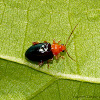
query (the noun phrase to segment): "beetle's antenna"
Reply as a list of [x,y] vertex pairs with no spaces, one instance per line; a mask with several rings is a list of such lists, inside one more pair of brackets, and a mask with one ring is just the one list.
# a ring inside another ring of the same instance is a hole
[[66,51],[68,56],[74,61],[75,61],[69,54],[67,50],[64,51]]
[[65,45],[66,46],[71,36],[78,24],[77,24],[72,31],[69,37],[68,37],[67,41]]
[[[64,45],[66,46],[71,36],[78,24],[77,24],[72,31],[70,35],[67,40],[66,44]],[[75,61],[69,54],[66,48],[67,55],[74,61]]]

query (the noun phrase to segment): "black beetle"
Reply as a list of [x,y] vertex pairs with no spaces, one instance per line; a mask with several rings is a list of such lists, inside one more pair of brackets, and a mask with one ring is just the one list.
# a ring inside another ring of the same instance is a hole
[[34,61],[39,62],[39,66],[43,64],[44,61],[48,61],[48,60],[53,58],[54,55],[53,54],[51,50],[51,44],[44,41],[44,43],[41,43],[33,42],[33,44],[25,53],[25,57],[31,61]]

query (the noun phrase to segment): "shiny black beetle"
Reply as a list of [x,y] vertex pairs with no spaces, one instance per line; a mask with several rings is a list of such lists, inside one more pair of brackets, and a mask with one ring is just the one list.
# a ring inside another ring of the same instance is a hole
[[25,53],[25,57],[31,61],[34,61],[39,62],[39,66],[42,65],[44,61],[48,61],[48,60],[53,58],[54,55],[53,54],[51,50],[51,44],[46,42],[42,43],[33,42],[33,44]]

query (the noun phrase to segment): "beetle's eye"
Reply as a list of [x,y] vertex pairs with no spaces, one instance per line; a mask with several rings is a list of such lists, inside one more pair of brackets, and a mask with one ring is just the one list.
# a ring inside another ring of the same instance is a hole
[[64,52],[64,50],[61,51]]

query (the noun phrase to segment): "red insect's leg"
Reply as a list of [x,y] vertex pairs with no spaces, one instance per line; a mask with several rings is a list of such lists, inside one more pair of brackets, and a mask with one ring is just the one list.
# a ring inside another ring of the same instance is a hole
[[53,40],[53,44],[59,44],[61,41],[62,40],[58,41],[58,43],[55,42],[57,41]]
[[59,54],[57,55],[55,55],[56,60],[60,58],[60,56],[63,60],[64,58],[64,56],[62,56]]
[[57,42],[59,43],[58,44],[62,41],[61,40]]
[[62,57],[61,55],[59,56],[63,59],[65,59],[63,55]]
[[54,45],[56,43],[54,39],[53,42]]
[[55,55],[56,60],[59,59],[59,55]]

